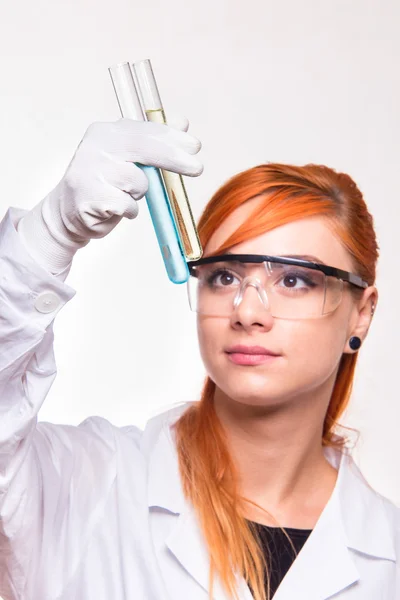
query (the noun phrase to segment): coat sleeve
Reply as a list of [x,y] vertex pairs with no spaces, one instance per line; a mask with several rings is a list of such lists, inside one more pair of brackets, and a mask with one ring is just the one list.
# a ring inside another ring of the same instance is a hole
[[[8,599],[26,598],[38,571],[51,565],[54,597],[59,593],[69,572],[75,568],[91,523],[101,508],[98,498],[104,498],[115,475],[113,468],[113,427],[101,418],[75,427],[37,423],[37,414],[56,376],[56,367],[53,349],[53,322],[59,311],[76,293],[74,289],[47,272],[33,260],[23,244],[15,227],[25,212],[11,207],[0,224],[0,595]],[[50,562],[55,554],[61,559],[56,563]],[[71,505],[71,498],[78,498],[75,507]]]

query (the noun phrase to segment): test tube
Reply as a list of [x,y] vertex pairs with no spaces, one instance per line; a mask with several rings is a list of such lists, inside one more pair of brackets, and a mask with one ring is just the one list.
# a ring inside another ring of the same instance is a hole
[[[182,176],[173,172],[162,170],[162,174],[169,198],[174,214],[186,258],[190,260],[198,260],[202,255],[202,250],[195,222],[190,205]],[[157,85],[150,60],[147,59],[133,63],[134,70],[136,77],[139,92],[146,115],[148,121],[166,124],[167,122]]]
[[[189,277],[189,271],[175,221],[161,175],[160,170],[154,167],[138,164],[148,178],[149,184],[148,191],[145,196],[164,262],[169,278],[174,283],[185,283]],[[130,65],[126,62],[109,67],[109,71],[121,113],[122,117],[146,121],[140,102]]]

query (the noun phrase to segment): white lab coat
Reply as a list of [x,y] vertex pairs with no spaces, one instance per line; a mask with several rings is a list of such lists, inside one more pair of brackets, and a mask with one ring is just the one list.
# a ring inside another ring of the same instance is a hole
[[[207,600],[209,559],[206,546],[194,512],[183,496],[170,425],[187,406],[179,407],[150,420],[143,433],[136,427],[116,428],[102,418],[92,417],[77,427],[37,423],[36,415],[56,375],[53,347],[52,323],[59,310],[76,293],[71,287],[47,273],[31,259],[21,244],[15,225],[25,211],[10,209],[0,226],[0,595],[9,600]],[[400,600],[400,510],[369,487],[350,456],[326,449],[327,458],[339,471],[336,487],[314,530],[279,587],[274,600]],[[251,600],[252,596],[244,580],[237,577],[241,600]],[[217,579],[214,600],[229,600]]]

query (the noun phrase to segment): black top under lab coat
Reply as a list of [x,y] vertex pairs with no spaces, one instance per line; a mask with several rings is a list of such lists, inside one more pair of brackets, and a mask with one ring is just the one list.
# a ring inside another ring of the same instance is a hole
[[[269,568],[271,599],[272,599],[285,575],[294,561],[296,556],[287,538],[279,527],[272,527],[253,522],[259,532],[263,547],[265,550],[265,556],[267,564]],[[284,528],[291,540],[295,548],[298,554],[313,530],[306,529]]]

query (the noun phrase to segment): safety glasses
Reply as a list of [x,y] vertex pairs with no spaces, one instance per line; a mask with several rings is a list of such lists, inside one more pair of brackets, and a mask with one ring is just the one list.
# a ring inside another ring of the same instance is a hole
[[327,265],[296,258],[277,256],[246,254],[222,254],[224,255],[206,257],[188,263],[190,275],[188,283],[188,293],[191,310],[203,315],[223,317],[228,317],[240,306],[246,292],[250,288],[256,293],[263,306],[275,317],[286,319],[302,319],[317,318],[331,313],[341,304],[344,283],[363,290],[369,285],[357,275]]

